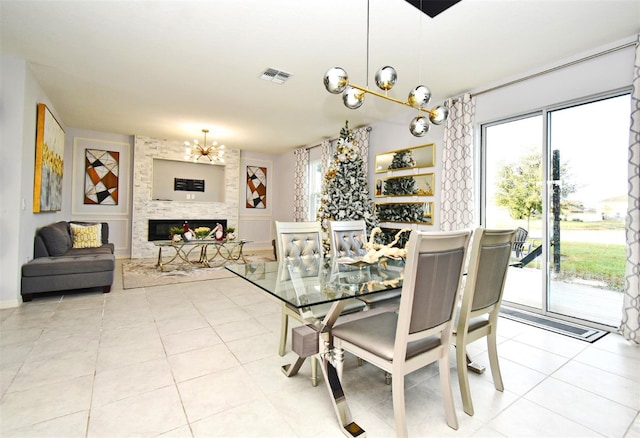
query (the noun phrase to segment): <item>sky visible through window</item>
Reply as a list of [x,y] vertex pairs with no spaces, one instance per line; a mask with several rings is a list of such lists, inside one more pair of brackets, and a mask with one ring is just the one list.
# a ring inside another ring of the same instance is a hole
[[[570,176],[570,180],[576,187],[576,191],[569,198],[582,202],[585,207],[593,207],[598,203],[611,198],[621,198],[627,195],[627,164],[628,156],[630,95],[624,95],[551,112],[551,148],[560,150],[561,162],[566,164]],[[492,216],[504,216],[495,209],[496,176],[499,168],[505,164],[517,163],[520,157],[529,153],[541,153],[544,133],[541,114],[487,127],[486,134],[487,155],[486,168],[487,221],[490,225]]]

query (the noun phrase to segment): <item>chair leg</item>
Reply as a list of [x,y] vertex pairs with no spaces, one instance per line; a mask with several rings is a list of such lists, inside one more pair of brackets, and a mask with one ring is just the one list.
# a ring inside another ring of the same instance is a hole
[[392,379],[392,395],[396,434],[397,437],[408,437],[408,431],[406,421],[405,401],[404,384],[404,376],[399,375]]
[[468,378],[467,359],[466,349],[463,343],[459,342],[456,346],[456,365],[460,389],[464,410],[468,415],[473,416],[474,412],[471,396]]
[[[439,359],[439,369],[441,385],[441,391],[442,391],[445,410],[445,416],[447,424],[452,429],[457,430],[459,426],[455,410],[451,385],[449,362],[449,354],[445,352],[444,356]],[[462,367],[466,370],[465,366]],[[394,381],[398,379],[394,379]]]
[[279,350],[279,356],[284,356],[285,352],[287,338],[288,324],[288,316],[285,310],[282,308],[281,327],[280,341]]
[[317,357],[314,355],[315,356],[311,356],[311,363],[310,361],[311,369],[311,378],[312,386],[316,387],[318,383],[317,373],[318,369],[317,370],[318,361]]
[[491,333],[487,337],[488,352],[491,370],[495,388],[499,391],[504,391],[504,387],[499,366],[498,356],[497,351],[497,342],[496,329],[495,324],[492,328]]

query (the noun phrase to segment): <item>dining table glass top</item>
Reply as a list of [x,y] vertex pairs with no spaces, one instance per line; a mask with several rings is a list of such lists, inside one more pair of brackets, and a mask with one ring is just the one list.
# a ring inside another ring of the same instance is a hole
[[360,261],[323,258],[312,258],[303,260],[267,262],[227,265],[226,269],[238,275],[279,299],[296,308],[300,308],[362,296],[402,287],[404,264],[404,260],[385,259],[371,265]]

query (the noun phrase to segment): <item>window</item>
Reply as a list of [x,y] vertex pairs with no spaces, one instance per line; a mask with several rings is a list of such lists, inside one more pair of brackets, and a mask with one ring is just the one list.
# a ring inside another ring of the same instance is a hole
[[316,221],[316,215],[320,205],[323,178],[322,171],[321,159],[317,159],[309,162],[309,181],[308,185],[309,203],[308,220],[312,221]]

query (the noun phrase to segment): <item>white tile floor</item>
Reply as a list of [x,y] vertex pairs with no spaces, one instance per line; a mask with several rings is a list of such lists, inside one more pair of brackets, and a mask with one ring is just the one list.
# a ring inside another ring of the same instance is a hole
[[[292,352],[283,358],[277,355],[280,312],[279,304],[243,280],[233,278],[123,291],[119,265],[112,293],[87,293],[35,299],[19,308],[0,311],[0,436],[5,437],[269,437],[342,437],[323,383],[314,388],[310,385],[308,364],[293,379],[282,376],[279,367],[292,361]],[[539,437],[640,437],[640,350],[613,333],[591,344],[501,318],[499,344],[505,392],[495,391],[490,374],[470,375],[475,416],[464,414],[456,380],[453,387],[460,428],[456,431],[446,427],[436,365],[407,376],[406,404],[410,436]],[[347,357],[344,386],[354,418],[372,437],[395,437],[390,386],[385,386],[382,372],[368,364],[358,367],[353,357]],[[474,343],[469,350],[475,360],[488,364],[484,341]]]

